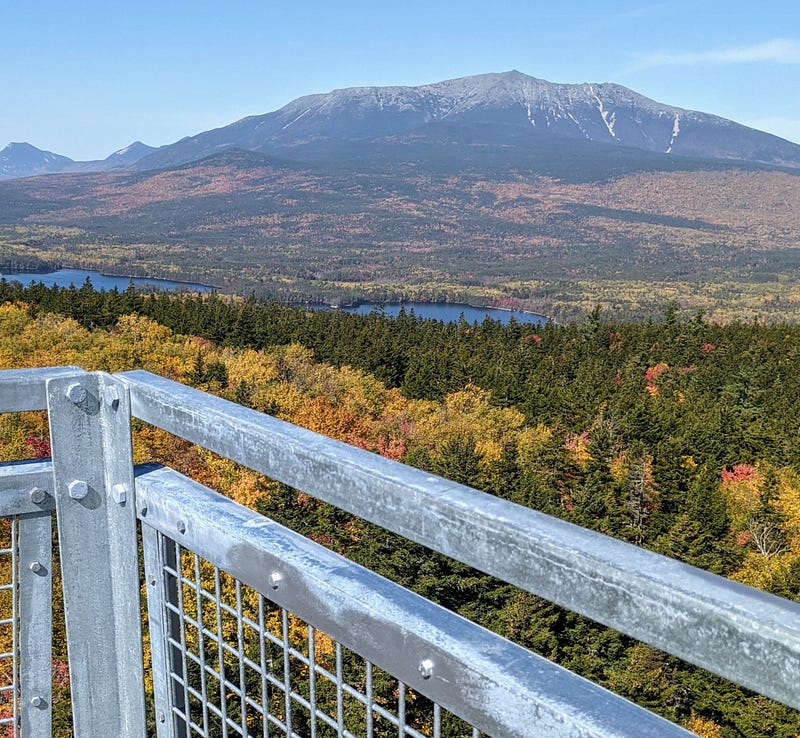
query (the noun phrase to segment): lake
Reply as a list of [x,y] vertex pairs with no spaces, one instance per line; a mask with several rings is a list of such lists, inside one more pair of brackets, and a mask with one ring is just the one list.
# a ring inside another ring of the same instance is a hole
[[[462,314],[467,323],[481,322],[487,317],[506,325],[513,317],[517,322],[538,325],[549,321],[546,316],[533,313],[492,308],[482,308],[456,303],[437,303],[404,302],[387,304],[363,303],[354,307],[337,308],[347,312],[365,315],[375,311],[391,316],[397,316],[403,308],[408,314],[413,310],[416,317],[451,323],[458,322]],[[21,282],[25,286],[40,282],[48,286],[56,285],[67,288],[71,285],[80,288],[88,277],[96,290],[126,290],[132,282],[135,287],[159,291],[174,291],[209,292],[215,288],[203,284],[159,279],[104,275],[96,271],[73,269],[62,269],[51,273],[1,273],[0,278]],[[337,309],[320,305],[314,309]]]
[[165,291],[185,290],[195,292],[209,292],[213,290],[211,286],[195,283],[149,278],[140,278],[105,275],[95,271],[72,269],[63,269],[48,273],[2,273],[0,276],[9,281],[19,281],[25,286],[40,282],[48,286],[68,287],[71,285],[80,288],[88,277],[96,290],[105,290],[109,291],[115,288],[120,291],[126,290],[131,283],[138,288]]
[[480,308],[462,304],[448,303],[431,303],[405,302],[381,305],[372,303],[363,303],[355,307],[338,308],[351,313],[368,314],[374,311],[383,313],[389,316],[397,316],[402,308],[408,313],[412,310],[417,317],[451,323],[458,322],[462,314],[467,323],[481,322],[487,317],[504,324],[508,324],[513,317],[517,322],[540,325],[548,322],[548,317],[538,314],[520,311],[505,310],[496,308]]

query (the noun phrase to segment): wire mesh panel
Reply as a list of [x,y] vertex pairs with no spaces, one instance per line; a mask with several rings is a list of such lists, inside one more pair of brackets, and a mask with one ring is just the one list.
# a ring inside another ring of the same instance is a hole
[[160,582],[166,595],[162,610],[165,646],[170,655],[168,675],[171,717],[160,715],[178,736],[306,736],[325,738],[336,736],[379,738],[393,736],[417,738],[443,736],[477,738],[482,733],[314,627],[169,538],[157,533],[153,540],[161,551]]

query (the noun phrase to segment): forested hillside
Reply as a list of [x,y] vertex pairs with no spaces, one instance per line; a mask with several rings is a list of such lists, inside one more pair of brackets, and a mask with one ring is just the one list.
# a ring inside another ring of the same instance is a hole
[[[397,319],[295,309],[277,304],[215,297],[143,296],[133,291],[98,293],[91,289],[23,288],[0,281],[0,368],[70,364],[111,371],[140,367],[196,386],[342,440],[795,600],[800,592],[800,326],[752,323],[710,324],[702,316],[680,321],[670,305],[657,322],[619,323],[595,311],[581,323],[565,326],[439,324],[404,315]],[[137,462],[159,458],[320,542],[707,737],[800,736],[800,714],[596,624],[388,534],[373,535],[370,525],[138,423],[133,446]],[[49,447],[43,414],[0,416],[0,455],[5,459],[47,455]]]

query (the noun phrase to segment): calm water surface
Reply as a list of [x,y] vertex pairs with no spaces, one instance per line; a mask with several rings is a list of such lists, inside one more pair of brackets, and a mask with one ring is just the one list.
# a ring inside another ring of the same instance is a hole
[[466,305],[449,303],[426,303],[405,302],[381,305],[370,303],[364,303],[356,307],[340,308],[345,311],[360,314],[368,314],[374,311],[383,313],[390,316],[397,316],[402,308],[409,314],[413,309],[415,316],[427,319],[433,319],[447,323],[458,322],[462,315],[468,323],[481,322],[487,317],[504,324],[508,324],[512,318],[521,323],[535,324],[539,325],[547,322],[548,318],[542,315],[526,312],[505,310],[494,308],[479,308]]
[[115,288],[120,291],[126,290],[131,283],[136,287],[167,291],[182,290],[197,292],[207,292],[212,291],[212,287],[196,283],[174,281],[151,278],[140,278],[104,275],[95,271],[72,269],[63,269],[48,273],[1,273],[0,277],[4,277],[9,281],[19,281],[25,286],[40,282],[48,286],[68,287],[72,285],[80,288],[88,277],[96,290],[111,290]]
[[[408,313],[414,312],[417,317],[451,323],[457,322],[463,317],[468,323],[481,322],[487,317],[506,325],[513,317],[517,322],[537,325],[547,323],[548,317],[533,313],[492,308],[480,308],[467,305],[450,303],[433,303],[403,302],[386,304],[363,303],[356,307],[342,307],[343,311],[365,315],[375,311],[390,316],[397,316],[403,308]],[[48,286],[57,285],[61,287],[82,286],[88,276],[95,290],[126,290],[132,282],[135,287],[167,291],[183,290],[197,292],[210,292],[213,288],[204,284],[159,279],[104,275],[96,271],[73,269],[62,269],[51,273],[1,273],[0,277],[20,282],[25,286],[40,282]],[[316,306],[320,309],[333,309],[326,306]]]

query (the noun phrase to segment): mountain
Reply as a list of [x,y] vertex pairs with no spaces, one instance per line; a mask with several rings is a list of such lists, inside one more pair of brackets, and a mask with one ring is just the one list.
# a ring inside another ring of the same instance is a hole
[[0,179],[9,179],[65,171],[75,162],[67,157],[39,149],[27,143],[11,143],[0,152]]
[[444,124],[455,138],[476,137],[482,142],[503,145],[511,139],[518,145],[522,139],[542,145],[557,139],[593,142],[661,154],[709,159],[734,160],[800,168],[800,145],[717,116],[658,103],[617,84],[555,84],[513,71],[505,73],[474,76],[414,87],[370,87],[350,88],[298,98],[275,112],[245,118],[227,126],[182,139],[141,159],[133,166],[139,170],[168,167],[200,159],[226,149],[238,148],[305,160],[372,156],[385,147],[436,140]]
[[134,163],[151,153],[157,151],[156,147],[152,147],[145,144],[140,141],[135,142],[113,153],[102,162],[107,165],[108,170],[126,166]]
[[75,161],[70,158],[47,151],[41,150],[28,143],[12,143],[0,152],[0,180],[67,172],[102,172],[122,168],[133,164],[143,157],[155,151],[155,147],[148,146],[137,140],[132,144],[111,154],[105,160],[85,161]]

